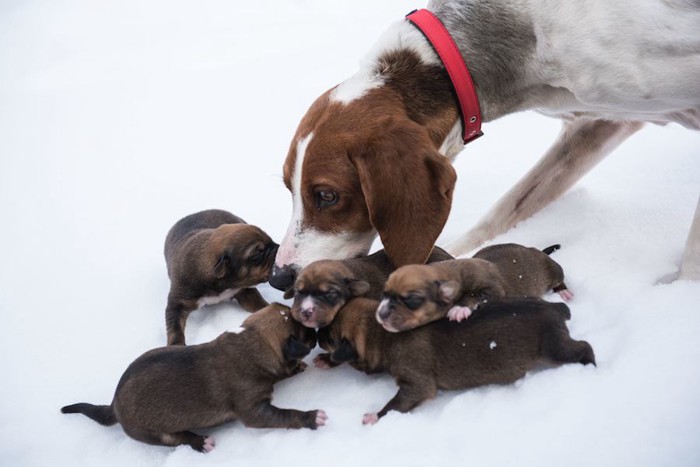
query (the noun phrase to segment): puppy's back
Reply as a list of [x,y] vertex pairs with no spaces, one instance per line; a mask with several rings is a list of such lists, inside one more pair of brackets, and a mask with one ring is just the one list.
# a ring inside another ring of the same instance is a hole
[[432,363],[439,387],[445,389],[461,389],[491,384],[508,384],[524,376],[526,372],[543,364],[558,364],[571,362],[594,363],[593,353],[588,344],[582,341],[575,341],[570,338],[565,322],[571,316],[568,307],[562,303],[552,303],[537,299],[506,299],[487,303],[477,309],[469,319],[459,323],[440,320],[417,329],[412,332],[425,334],[418,341],[429,340],[432,354]]
[[172,257],[178,245],[184,240],[195,233],[204,229],[214,229],[225,224],[237,224],[241,223],[245,224],[245,221],[238,217],[227,211],[214,209],[197,212],[184,217],[174,224],[169,231],[166,237],[164,248],[164,254],[168,268]]

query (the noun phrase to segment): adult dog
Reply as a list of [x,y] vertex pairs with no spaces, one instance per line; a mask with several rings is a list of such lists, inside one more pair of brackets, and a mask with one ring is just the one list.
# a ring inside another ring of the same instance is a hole
[[[564,120],[563,130],[541,160],[493,207],[477,225],[447,248],[454,256],[465,254],[543,208],[561,194],[646,122],[677,123],[691,129],[700,130],[700,0],[610,0],[606,2],[539,0],[449,0],[431,2],[427,8],[444,24],[468,64],[484,123],[517,111],[532,109]],[[424,262],[448,217],[456,175],[450,163],[463,148],[461,115],[447,71],[425,36],[406,19],[391,25],[355,75],[318,97],[300,123],[284,165],[284,180],[293,197],[293,216],[277,255],[271,285],[285,290],[291,283],[298,268],[321,258],[337,259],[367,254],[377,233],[395,266]],[[700,203],[693,221],[679,273],[680,278],[700,279]]]

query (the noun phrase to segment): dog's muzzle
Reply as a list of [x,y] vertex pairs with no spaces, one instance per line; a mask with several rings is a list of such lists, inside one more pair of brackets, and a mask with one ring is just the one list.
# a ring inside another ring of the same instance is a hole
[[285,265],[281,267],[274,265],[269,282],[271,286],[279,290],[284,291],[292,287],[296,279],[298,270],[299,268],[295,265]]

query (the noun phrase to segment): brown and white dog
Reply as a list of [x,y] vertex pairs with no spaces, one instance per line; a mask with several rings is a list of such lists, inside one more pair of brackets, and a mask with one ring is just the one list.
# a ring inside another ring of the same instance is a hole
[[376,312],[376,319],[389,332],[399,332],[408,330],[445,317],[458,322],[468,317],[482,304],[505,297],[540,297],[550,290],[558,291],[566,299],[572,297],[564,282],[562,267],[548,256],[547,251],[554,251],[558,244],[542,251],[516,244],[500,244],[481,249],[473,258],[452,260],[428,265],[407,265],[397,269],[388,278],[381,301]]
[[164,250],[167,269],[171,282],[165,315],[168,345],[185,345],[185,323],[190,313],[200,307],[215,304],[235,298],[246,311],[253,312],[268,304],[253,286],[268,281],[278,246],[270,237],[257,226],[247,224],[235,215],[223,210],[206,210],[186,216],[175,224],[167,234]]
[[524,376],[527,372],[540,366],[557,365],[568,363],[595,364],[594,352],[588,342],[572,340],[565,323],[570,317],[569,309],[564,303],[551,303],[537,299],[518,299],[489,303],[477,311],[472,318],[461,323],[451,323],[445,320],[437,321],[410,331],[396,334],[387,332],[373,318],[378,302],[358,297],[342,308],[330,326],[320,329],[318,335],[319,345],[329,353],[318,355],[315,360],[317,366],[325,368],[348,362],[357,369],[368,373],[389,372],[400,386],[397,394],[377,413],[365,414],[363,423],[372,424],[392,410],[408,412],[421,403],[436,396],[438,390],[457,390],[492,384],[509,384]]
[[[564,126],[558,138],[536,166],[504,196],[478,224],[446,249],[455,256],[463,255],[542,209],[559,196],[647,121],[662,124],[673,122],[698,131],[700,124],[700,2],[688,0],[572,2],[477,0],[434,0],[426,7],[443,22],[469,66],[484,123],[528,109],[564,119]],[[448,218],[456,177],[451,163],[463,148],[461,119],[451,82],[441,61],[421,32],[405,19],[392,25],[365,59],[357,73],[320,96],[301,120],[284,164],[284,180],[293,197],[293,215],[279,250],[270,284],[284,291],[291,285],[298,270],[313,261],[366,255],[377,233],[395,266],[424,262]],[[679,273],[680,278],[700,279],[700,203],[693,221]]]
[[[313,262],[304,268],[297,277],[293,287],[285,292],[284,298],[295,298],[290,312],[295,319],[306,326],[316,328],[326,326],[331,322],[340,308],[351,298],[362,296],[373,299],[379,299],[382,295],[386,281],[391,273],[395,270],[384,250],[380,250],[372,255],[344,260],[322,260]],[[434,247],[426,263],[433,263],[454,258],[440,247]]]
[[194,434],[191,430],[213,427],[234,420],[239,420],[249,427],[268,428],[316,428],[324,425],[327,418],[325,412],[318,410],[304,412],[290,409],[280,409],[271,404],[274,383],[304,370],[307,365],[300,360],[316,345],[316,333],[291,319],[288,307],[272,304],[247,318],[243,323],[240,331],[225,333],[209,343],[191,346],[171,346],[154,349],[137,358],[126,370],[119,381],[111,405],[98,405],[80,403],[62,407],[62,413],[81,413],[107,427],[119,422],[127,435],[139,441],[151,444],[171,446],[186,444],[201,452],[210,452],[214,447],[214,437]]

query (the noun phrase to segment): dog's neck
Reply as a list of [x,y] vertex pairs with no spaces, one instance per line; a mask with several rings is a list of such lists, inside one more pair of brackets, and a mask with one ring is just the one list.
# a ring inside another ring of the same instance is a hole
[[[430,44],[420,31],[405,19],[390,26],[363,61],[359,72],[336,88],[333,98],[347,102],[362,97],[369,91],[381,88],[397,94],[408,117],[426,128],[437,149],[444,155],[452,159],[463,149],[458,104],[450,79],[442,63]],[[529,64],[535,49],[536,40],[530,20],[512,6],[505,7],[501,2],[497,8],[472,8],[469,0],[457,4],[453,2],[439,4],[433,11],[448,29],[466,61],[475,84],[484,123],[508,114],[534,107],[529,98],[532,82]]]

